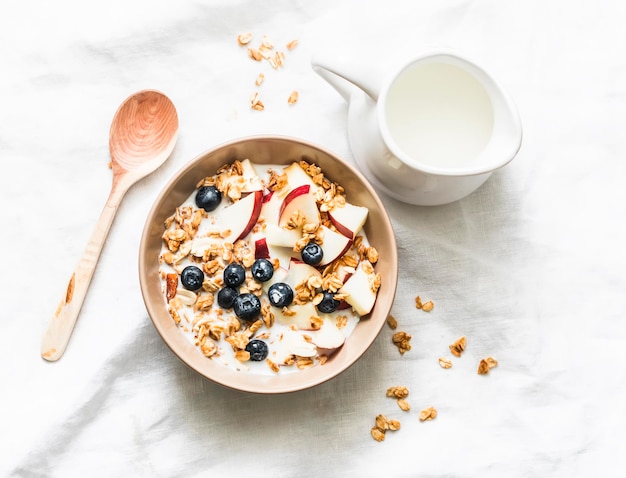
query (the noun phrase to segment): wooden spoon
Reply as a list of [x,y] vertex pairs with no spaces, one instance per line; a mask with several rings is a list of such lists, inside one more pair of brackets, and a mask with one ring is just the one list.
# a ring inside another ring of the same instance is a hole
[[122,198],[132,185],[158,168],[172,154],[178,135],[178,118],[176,110],[169,98],[155,90],[143,90],[132,95],[124,101],[115,114],[110,129],[109,144],[113,175],[112,186],[109,197],[83,254],[69,282],[65,295],[56,310],[44,335],[41,348],[41,356],[48,361],[56,361],[63,355],[74,327],[90,283],[103,246]]

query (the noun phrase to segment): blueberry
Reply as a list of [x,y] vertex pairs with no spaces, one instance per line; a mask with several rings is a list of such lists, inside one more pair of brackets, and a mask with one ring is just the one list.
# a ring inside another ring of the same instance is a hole
[[249,352],[251,361],[261,361],[267,358],[269,350],[267,345],[264,341],[257,339],[253,339],[246,345],[245,350]]
[[303,261],[307,264],[315,266],[319,264],[322,260],[323,256],[323,250],[318,244],[313,242],[309,242],[304,248],[301,252],[301,256]]
[[245,278],[245,271],[244,267],[240,264],[235,263],[231,263],[224,269],[223,276],[224,282],[226,286],[232,287],[236,287],[240,285],[244,282]]
[[333,293],[324,290],[323,298],[321,302],[317,306],[318,310],[323,313],[331,313],[335,311],[338,307],[341,301],[336,300]]
[[251,293],[244,293],[239,295],[234,299],[233,308],[236,315],[241,319],[247,321],[253,321],[260,313],[261,307],[261,303],[258,297]]
[[222,199],[222,195],[220,191],[214,186],[203,186],[198,189],[195,198],[195,202],[198,208],[203,208],[205,211],[210,212],[216,209],[219,205]]
[[255,260],[251,268],[252,277],[260,282],[265,282],[272,278],[274,272],[274,268],[271,262],[267,259],[262,258]]
[[221,308],[225,309],[229,309],[233,307],[234,299],[239,295],[239,291],[235,288],[231,287],[224,287],[219,290],[217,297],[218,304]]
[[268,295],[270,303],[274,306],[282,308],[290,305],[293,300],[294,296],[293,289],[287,284],[282,282],[278,282],[271,285],[268,290]]
[[204,280],[204,274],[201,269],[196,266],[191,265],[184,268],[181,274],[181,281],[184,288],[193,291],[200,289]]

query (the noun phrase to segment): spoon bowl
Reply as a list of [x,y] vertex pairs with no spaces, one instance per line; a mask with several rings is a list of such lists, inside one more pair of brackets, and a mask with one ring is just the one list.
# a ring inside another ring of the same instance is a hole
[[104,208],[84,252],[69,281],[64,296],[60,302],[44,334],[41,347],[41,356],[48,361],[56,361],[63,355],[79,314],[102,249],[120,203],[125,194],[132,185],[158,168],[171,154],[178,138],[178,118],[176,110],[169,98],[162,93],[155,90],[142,90],[128,97],[117,110],[112,121],[109,138],[109,145],[113,175],[111,191]]
[[109,146],[114,175],[129,174],[141,178],[157,169],[170,155],[177,140],[178,122],[176,111],[172,103],[165,95],[154,90],[145,90],[134,94],[121,104],[114,116],[111,126],[109,138]]

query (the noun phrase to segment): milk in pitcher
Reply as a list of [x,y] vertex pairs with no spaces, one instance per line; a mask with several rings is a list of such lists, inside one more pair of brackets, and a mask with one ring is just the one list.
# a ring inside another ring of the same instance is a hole
[[417,165],[424,165],[439,169],[470,168],[490,141],[494,125],[494,117],[493,106],[489,95],[484,86],[469,72],[455,65],[443,62],[428,62],[411,65],[395,78],[387,93],[384,113],[387,122],[388,132],[406,159]]

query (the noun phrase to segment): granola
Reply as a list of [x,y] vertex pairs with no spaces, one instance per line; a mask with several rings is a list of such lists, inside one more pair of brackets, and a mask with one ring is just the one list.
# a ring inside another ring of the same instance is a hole
[[462,352],[465,350],[466,344],[466,340],[465,336],[462,336],[452,344],[449,345],[449,350],[450,348],[451,353],[457,357],[461,357]]
[[420,421],[429,421],[434,419],[437,415],[437,410],[433,407],[431,406],[420,411],[420,413],[419,417]]
[[394,419],[387,419],[387,417],[381,414],[378,414],[375,419],[375,425],[371,428],[370,432],[375,441],[381,442],[384,441],[385,437],[387,431],[396,431],[400,429],[401,425],[399,421]]
[[392,338],[392,342],[396,345],[400,354],[404,355],[407,351],[411,350],[411,346],[410,341],[413,337],[411,335],[403,331],[401,331],[393,334]]
[[498,364],[497,360],[490,356],[480,360],[477,372],[480,375],[484,375],[488,374],[490,370],[498,365]]
[[424,303],[423,304],[421,297],[416,295],[415,300],[415,305],[417,309],[421,309],[425,312],[431,312],[434,308],[434,304],[432,301],[428,301]]
[[438,360],[439,365],[443,368],[446,369],[448,369],[452,367],[452,361],[449,359],[444,357],[440,357]]

